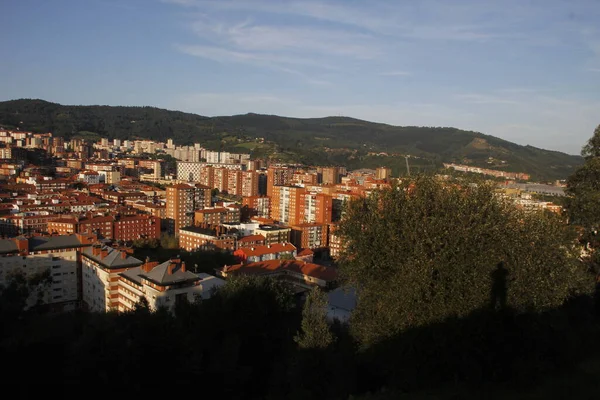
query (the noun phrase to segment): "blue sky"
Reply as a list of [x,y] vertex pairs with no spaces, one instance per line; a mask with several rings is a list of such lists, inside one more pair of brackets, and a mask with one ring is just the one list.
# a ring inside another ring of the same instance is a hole
[[478,131],[523,144],[577,154],[600,122],[600,0],[423,0],[369,1],[347,0],[328,1],[244,0],[0,0],[0,54],[0,100],[35,97],[64,104],[150,105],[212,116],[252,112],[301,117],[342,115],[397,125],[449,126]]

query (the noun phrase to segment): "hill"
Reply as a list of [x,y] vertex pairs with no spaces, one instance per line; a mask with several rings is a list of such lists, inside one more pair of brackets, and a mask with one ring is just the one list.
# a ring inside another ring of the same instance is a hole
[[266,157],[283,161],[327,165],[343,165],[350,168],[390,166],[395,174],[405,173],[405,155],[410,155],[410,171],[423,171],[440,167],[443,162],[452,162],[514,172],[525,172],[540,180],[565,179],[584,161],[581,157],[529,146],[523,146],[482,133],[447,127],[401,127],[344,117],[309,118],[304,119],[255,114],[213,117],[149,107],[93,106],[70,106],[34,99],[21,99],[0,102],[0,126],[38,132],[49,132],[68,138],[75,136],[162,140],[172,137],[176,144],[201,143],[204,147],[215,150],[249,152],[258,157]]

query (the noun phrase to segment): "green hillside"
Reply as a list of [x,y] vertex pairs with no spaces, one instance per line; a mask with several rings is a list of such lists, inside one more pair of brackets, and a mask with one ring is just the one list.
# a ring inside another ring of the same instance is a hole
[[255,156],[311,164],[339,164],[349,168],[390,166],[395,174],[405,174],[405,155],[410,155],[410,171],[423,171],[441,167],[442,162],[453,162],[509,171],[530,173],[534,178],[546,180],[563,179],[572,173],[583,161],[581,157],[512,143],[489,135],[447,127],[400,127],[343,117],[310,118],[306,119],[254,114],[212,117],[148,107],[78,106],[66,106],[41,100],[22,99],[0,102],[0,126],[38,132],[52,132],[56,135],[66,137],[96,134],[107,138],[165,140],[172,137],[177,144],[190,144],[197,141],[208,149],[250,152]]

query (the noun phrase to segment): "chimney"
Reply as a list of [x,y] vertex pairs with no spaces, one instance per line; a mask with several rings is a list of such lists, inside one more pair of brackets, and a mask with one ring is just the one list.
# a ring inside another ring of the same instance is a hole
[[173,274],[173,270],[176,265],[174,262],[170,262],[167,270],[168,275],[172,275]]
[[182,262],[181,265],[181,272],[186,272],[186,269],[185,262]]
[[93,255],[96,256],[100,255],[101,250],[100,249],[100,245],[93,245],[92,251],[93,249]]
[[146,262],[141,266],[141,270],[144,272],[150,272],[153,268],[159,264],[159,262],[155,261],[151,262],[149,258],[150,257],[146,257]]
[[127,257],[127,252],[125,250],[121,250],[121,259],[126,259]]
[[107,248],[102,248],[101,251],[101,259],[103,259],[108,256],[108,254],[109,252]]

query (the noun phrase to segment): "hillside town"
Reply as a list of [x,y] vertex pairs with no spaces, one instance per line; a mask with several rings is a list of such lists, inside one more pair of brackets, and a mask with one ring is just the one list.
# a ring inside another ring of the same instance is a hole
[[[196,142],[193,146],[176,146],[170,138],[166,141],[103,139],[95,143],[75,138],[68,140],[45,133],[1,130],[0,206],[0,284],[4,283],[13,270],[23,270],[28,275],[47,273],[53,278],[44,292],[30,298],[29,305],[43,305],[52,310],[86,309],[96,311],[131,311],[144,297],[152,309],[162,306],[170,308],[183,299],[190,301],[209,296],[212,288],[222,285],[228,277],[238,274],[254,274],[275,276],[290,283],[299,294],[316,286],[329,290],[335,289],[337,279],[336,260],[344,246],[335,230],[343,214],[343,205],[350,200],[367,196],[373,191],[392,186],[391,168],[348,170],[339,166],[308,166],[277,164],[250,158],[249,154],[209,151]],[[198,272],[198,265],[188,265],[178,256],[162,259],[136,258],[139,243],[157,242],[166,236],[175,240],[176,247],[187,254],[214,252],[230,254],[235,261],[210,271]],[[533,199],[530,191],[508,181],[498,187],[498,193],[526,209],[545,209],[561,213],[560,205]],[[341,312],[333,304],[331,312]]]

